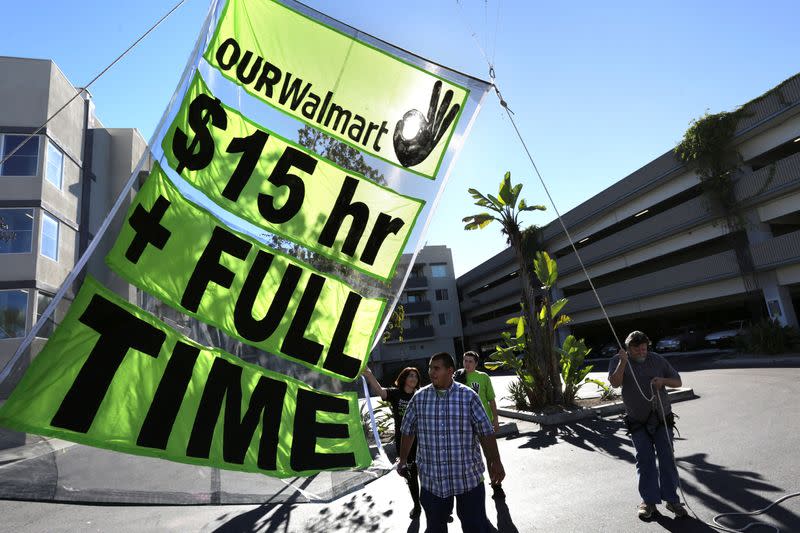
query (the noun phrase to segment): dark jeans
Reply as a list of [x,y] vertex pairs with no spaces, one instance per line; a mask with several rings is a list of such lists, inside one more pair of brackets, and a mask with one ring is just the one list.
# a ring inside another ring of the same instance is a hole
[[[673,437],[672,430],[660,425],[652,437],[644,427],[635,431],[631,435],[636,452],[636,463],[639,493],[644,503],[657,504],[663,500],[670,503],[680,502],[677,494],[678,476],[677,469],[672,456],[671,442]],[[658,467],[655,463],[658,458]]]
[[[466,533],[488,533],[488,521],[485,508],[485,489],[483,483],[479,483],[476,487],[467,492],[455,496],[457,513],[462,525],[462,531]],[[454,497],[440,498],[422,487],[421,496],[421,503],[425,512],[427,524],[426,533],[436,533],[447,532],[447,519],[452,513]]]

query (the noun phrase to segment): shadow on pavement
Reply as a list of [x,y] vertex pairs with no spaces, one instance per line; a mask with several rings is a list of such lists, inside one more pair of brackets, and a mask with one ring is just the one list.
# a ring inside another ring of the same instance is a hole
[[499,533],[519,533],[517,528],[513,522],[508,507],[504,498],[496,498],[494,502],[497,514],[497,525],[496,530]]
[[[333,531],[354,532],[375,532],[385,530],[385,520],[395,512],[390,508],[383,511],[378,510],[372,496],[366,494],[354,495],[342,505],[340,512],[328,506],[322,508],[316,517],[307,520],[304,524],[291,523],[291,512],[299,506],[294,502],[300,495],[296,493],[285,503],[266,504],[245,513],[232,517],[213,531],[217,533],[251,532],[270,533],[297,531],[320,533]],[[414,533],[419,532],[419,518],[411,521],[407,532]],[[218,520],[226,520],[228,515],[223,515]],[[388,501],[390,507],[393,502]]]
[[[300,497],[300,492],[298,490],[290,496],[286,502],[278,503],[271,503],[267,502],[255,509],[235,516],[228,520],[228,514],[224,514],[217,519],[220,521],[227,521],[213,531],[222,533],[266,531],[272,532],[277,531],[281,523],[285,523],[287,528],[289,523],[291,512],[298,505],[294,502]],[[274,512],[269,518],[267,522],[270,528],[264,529],[259,525],[263,519],[274,510]],[[301,486],[303,489],[308,483],[308,479]],[[288,489],[287,485],[284,490]]]
[[[683,489],[690,501],[700,501],[707,509],[713,509],[715,514],[742,511],[754,511],[765,507],[788,492],[781,488],[763,481],[763,476],[757,473],[743,470],[734,470],[709,462],[705,452],[677,458],[678,468],[689,475],[680,475]],[[744,516],[723,518],[720,522],[729,528],[741,528],[754,521],[768,521],[774,523],[783,531],[800,531],[800,517],[780,504],[759,517],[750,517]],[[761,493],[771,493],[770,497],[764,497]]]
[[698,533],[715,532],[716,530],[701,522],[692,517],[678,519],[658,513],[655,518],[651,522],[657,523],[667,531],[677,533]]
[[559,426],[544,426],[538,431],[520,433],[518,437],[508,439],[526,439],[518,448],[542,449],[562,442],[589,451],[597,451],[631,463],[635,462],[634,456],[631,451],[631,444],[623,423],[614,419],[597,418],[584,420]]

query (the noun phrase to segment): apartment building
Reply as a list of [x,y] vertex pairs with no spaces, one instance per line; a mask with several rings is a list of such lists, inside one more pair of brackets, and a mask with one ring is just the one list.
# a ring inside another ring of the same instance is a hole
[[[405,315],[401,340],[395,333],[388,341],[379,344],[373,352],[370,359],[373,372],[386,383],[390,382],[403,367],[416,366],[425,376],[429,357],[435,353],[445,351],[459,357],[463,352],[461,323],[451,249],[444,245],[425,246],[419,251],[400,298]],[[400,260],[401,269],[407,268],[411,255],[405,253]]]
[[[621,336],[634,328],[648,331],[654,339],[680,329],[708,330],[723,327],[730,322],[767,315],[796,328],[800,297],[800,75],[795,76],[744,106],[745,117],[740,120],[733,141],[743,161],[733,180],[742,223],[732,229],[702,190],[699,176],[677,158],[671,146],[664,154],[563,215],[563,219],[610,318]],[[505,250],[458,278],[458,285],[466,347],[487,353],[507,326],[504,321],[519,314],[520,286],[511,250]],[[574,319],[569,330],[597,347],[613,339],[602,310],[557,219],[542,229],[543,248],[558,260],[559,278],[554,296],[570,299],[564,311]]]
[[[78,92],[54,62],[47,60],[7,57],[0,57],[0,159],[5,161],[0,165],[0,369],[9,360],[89,244],[148,146],[136,129],[105,128],[96,116],[91,96],[85,91],[48,122],[49,118]],[[103,250],[98,250],[88,270],[102,281],[122,294],[128,294],[129,287],[106,278],[102,264]],[[52,330],[51,324],[42,330],[33,345],[32,353],[36,353]],[[73,296],[70,292],[58,314],[63,314]]]

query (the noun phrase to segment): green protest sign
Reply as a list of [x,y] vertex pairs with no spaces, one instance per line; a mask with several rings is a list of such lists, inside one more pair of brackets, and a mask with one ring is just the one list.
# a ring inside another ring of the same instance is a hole
[[339,167],[328,161],[246,118],[214,97],[200,76],[196,74],[179,110],[162,143],[169,165],[221,207],[271,232],[383,281],[391,280],[424,202],[398,193]]
[[242,0],[228,0],[203,57],[226,77],[275,108],[312,126],[364,152],[428,178],[435,178],[470,91],[272,0],[249,2]]
[[263,473],[279,477],[306,476],[325,470],[369,467],[371,460],[362,427],[356,393],[331,394],[319,392],[299,381],[245,362],[225,352],[201,346],[88,278],[64,319],[0,410],[0,425],[27,432],[51,436],[101,448],[224,469]]
[[369,355],[386,303],[385,299],[361,297],[342,281],[230,229],[208,212],[186,200],[156,165],[138,194],[114,246],[106,258],[106,263],[126,280],[182,312],[221,329],[233,337],[265,351],[279,355],[331,376],[350,381],[359,375]]

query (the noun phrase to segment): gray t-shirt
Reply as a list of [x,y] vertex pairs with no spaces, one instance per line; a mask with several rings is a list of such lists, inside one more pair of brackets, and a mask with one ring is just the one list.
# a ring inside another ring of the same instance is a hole
[[[637,363],[632,358],[628,358],[628,364],[625,368],[622,386],[622,395],[624,406],[629,417],[637,421],[644,422],[648,419],[650,412],[658,410],[658,399],[653,398],[653,403],[647,401],[641,394],[634,381],[634,373],[642,391],[649,397],[653,394],[650,385],[651,380],[656,377],[673,378],[680,378],[678,373],[663,356],[648,351],[647,356],[643,362]],[[659,392],[665,415],[671,413],[671,406],[665,389],[661,388]],[[619,364],[619,356],[613,356],[609,365],[609,380]]]

